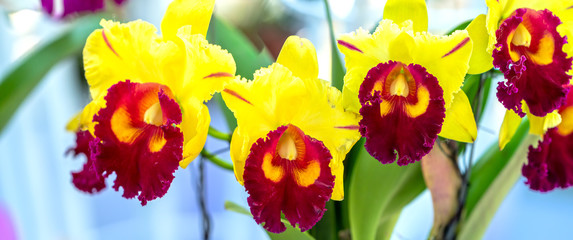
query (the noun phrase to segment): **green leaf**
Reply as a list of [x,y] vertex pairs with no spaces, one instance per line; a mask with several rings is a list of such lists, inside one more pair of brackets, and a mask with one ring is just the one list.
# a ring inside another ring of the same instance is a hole
[[492,183],[502,170],[508,163],[511,157],[515,154],[518,147],[528,133],[529,125],[527,121],[524,121],[520,126],[511,141],[506,146],[503,151],[500,151],[497,142],[492,143],[487,152],[480,157],[475,165],[472,169],[465,208],[465,218],[471,217],[471,215],[475,207]]
[[517,181],[521,175],[521,169],[527,158],[528,147],[540,138],[535,135],[528,135],[515,150],[512,156],[482,195],[475,206],[473,211],[461,226],[458,238],[461,239],[481,239],[494,215],[508,193]]
[[[281,218],[281,220],[286,226],[286,231],[282,233],[278,234],[273,233],[266,231],[269,236],[272,240],[313,240],[315,239],[306,232],[302,232],[297,228],[293,228],[287,220]],[[229,201],[226,201],[224,206],[226,210],[232,211],[252,217],[251,213],[248,210],[237,204]]]
[[[207,37],[210,43],[219,45],[233,55],[237,68],[236,74],[250,79],[253,79],[254,72],[262,67],[265,67],[272,64],[273,60],[269,53],[266,51],[259,52],[244,34],[239,30],[233,26],[227,23],[223,20],[215,16],[211,21]],[[214,95],[213,99],[217,102],[223,111],[228,126],[231,131],[237,127],[237,124],[233,114],[226,106],[220,94],[220,93]]]
[[331,14],[329,5],[327,0],[323,0],[324,2],[327,19],[329,30],[329,35],[331,47],[331,85],[342,91],[343,85],[343,79],[345,74],[345,70],[343,66],[337,46],[336,38],[335,37]]
[[419,162],[405,166],[398,166],[396,163],[384,165],[370,156],[362,145],[359,151],[350,181],[351,180],[348,197],[350,226],[352,239],[373,239],[377,236],[379,226],[384,226],[383,230],[388,228],[380,223],[390,219],[400,212],[402,208],[422,192],[425,187]]
[[87,38],[92,31],[99,27],[99,21],[103,15],[90,15],[79,19],[72,25],[56,37],[32,49],[29,53],[13,64],[10,70],[4,75],[0,81],[0,132],[2,131],[20,105],[29,94],[51,69],[55,65],[67,57],[80,54]]

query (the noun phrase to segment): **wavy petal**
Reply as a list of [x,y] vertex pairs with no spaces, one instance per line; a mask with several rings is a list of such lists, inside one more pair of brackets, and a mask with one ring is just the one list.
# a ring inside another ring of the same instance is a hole
[[477,128],[471,105],[464,91],[459,91],[455,96],[452,104],[450,108],[446,109],[444,122],[441,131],[438,135],[445,138],[452,139],[457,141],[470,143],[474,142],[477,136]]
[[473,44],[466,30],[462,31],[457,31],[450,35],[443,37],[436,36],[425,32],[415,36],[415,40],[417,44],[417,48],[413,53],[413,62],[422,66],[431,74],[437,78],[444,93],[445,108],[448,109],[453,101],[454,94],[459,91],[463,84],[464,78],[469,68],[468,64],[471,54],[473,48]]
[[101,109],[93,119],[98,123],[95,127],[95,140],[91,142],[92,157],[96,163],[96,168],[107,176],[115,171],[116,177],[113,188],[118,191],[120,186],[124,189],[123,197],[128,198],[138,197],[142,205],[146,205],[147,201],[163,196],[167,191],[174,177],[173,173],[179,166],[182,156],[183,135],[177,125],[181,123],[182,118],[179,106],[172,98],[171,92],[166,86],[153,83],[138,84],[127,81],[118,83],[111,88],[105,98],[107,103],[106,107]]
[[122,24],[110,21],[102,20],[100,24],[103,26],[103,29],[94,31],[87,39],[83,52],[85,75],[89,85],[91,94],[93,99],[99,99],[106,95],[108,89],[114,84],[120,81],[129,80],[133,82],[156,82],[164,85],[168,80],[177,79],[175,71],[170,71],[170,66],[175,63],[183,60],[176,57],[179,50],[176,44],[172,42],[162,42],[156,34],[156,30],[154,26],[141,20]]
[[[445,113],[443,93],[436,78],[427,72],[422,66],[411,64],[406,66],[402,63],[391,61],[387,63],[382,63],[370,70],[360,90],[359,96],[362,106],[360,113],[363,117],[360,123],[360,132],[366,139],[365,148],[371,155],[383,164],[394,163],[398,154],[398,165],[405,165],[418,161],[431,150],[444,121]],[[405,81],[407,92],[394,92],[393,88],[401,83],[397,81]]]
[[[184,44],[185,65],[181,66],[184,71],[183,78],[173,78],[169,85],[174,89],[174,93],[181,101],[185,101],[191,98],[195,98],[202,102],[210,100],[214,93],[222,91],[225,85],[234,79],[236,68],[234,60],[231,54],[217,45],[212,45],[208,43],[204,36],[191,33],[192,27],[188,26],[179,29],[177,35]],[[172,69],[175,71],[182,71],[177,69]]]
[[251,148],[251,153],[246,160],[245,171],[245,187],[249,194],[248,202],[255,221],[260,224],[264,222],[264,228],[270,232],[279,233],[285,231],[286,227],[281,221],[281,211],[292,226],[298,226],[303,231],[310,229],[320,220],[325,211],[325,204],[330,198],[334,184],[334,178],[328,166],[331,158],[329,151],[321,142],[303,133],[301,129],[289,124],[272,131],[264,138],[260,138]]

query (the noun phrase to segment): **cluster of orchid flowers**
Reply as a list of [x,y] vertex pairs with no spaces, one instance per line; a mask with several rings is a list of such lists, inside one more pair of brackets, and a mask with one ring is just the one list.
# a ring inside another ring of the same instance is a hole
[[427,13],[403,15],[409,4],[388,0],[383,18],[373,34],[360,29],[339,38],[338,47],[345,57],[347,71],[342,92],[319,78],[316,51],[311,41],[293,35],[287,39],[275,63],[256,72],[252,81],[235,76],[236,67],[232,56],[226,50],[208,43],[205,37],[214,6],[214,0],[174,0],[169,6],[161,24],[161,37],[153,25],[142,21],[123,23],[101,20],[102,29],[93,32],[88,38],[83,52],[85,73],[93,100],[68,125],[69,130],[76,132],[77,144],[72,152],[88,156],[82,171],[72,173],[74,185],[83,192],[94,193],[106,188],[105,178],[116,172],[113,189],[123,188],[123,198],[139,198],[142,205],[166,194],[174,177],[173,173],[180,167],[184,168],[200,154],[206,140],[211,117],[205,104],[215,92],[221,92],[227,107],[232,110],[238,123],[230,143],[230,152],[236,178],[249,194],[248,203],[255,221],[271,232],[279,233],[286,229],[281,220],[281,212],[291,225],[305,231],[313,227],[323,216],[327,200],[344,199],[343,178],[345,156],[361,136],[366,138],[365,149],[382,164],[406,165],[418,161],[432,149],[438,136],[461,142],[474,142],[477,136],[477,127],[468,97],[461,89],[466,74],[478,74],[489,70],[494,66],[503,72],[505,80],[499,83],[497,94],[499,100],[508,109],[500,134],[500,148],[509,141],[525,115],[531,121],[531,132],[545,136],[537,148],[530,147],[529,162],[522,169],[531,189],[545,191],[573,184],[573,110],[573,94],[569,94],[573,48],[567,41],[573,30],[573,1],[539,1],[535,3],[516,1],[487,1],[489,12],[474,19],[466,30],[459,30],[445,37],[427,33]]

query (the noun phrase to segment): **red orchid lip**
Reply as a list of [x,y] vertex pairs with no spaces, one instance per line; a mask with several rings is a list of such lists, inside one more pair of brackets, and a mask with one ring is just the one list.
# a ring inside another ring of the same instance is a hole
[[246,161],[244,173],[244,186],[249,194],[248,201],[250,208],[255,220],[258,224],[264,223],[264,228],[270,232],[277,233],[285,231],[286,227],[281,221],[281,211],[292,226],[298,225],[302,232],[310,229],[319,221],[326,210],[325,205],[330,198],[333,190],[335,178],[332,174],[329,165],[332,156],[322,142],[306,135],[296,126],[289,124],[268,133],[267,137],[258,139],[251,148],[251,152]]
[[493,64],[503,72],[506,80],[498,84],[497,91],[497,97],[506,108],[514,111],[522,117],[525,116],[521,104],[522,99],[526,102],[530,113],[537,116],[544,116],[561,106],[569,89],[568,85],[571,78],[567,73],[571,68],[572,60],[562,49],[567,40],[557,32],[557,28],[561,23],[560,19],[547,9],[538,11],[526,8],[520,8],[504,21],[496,32],[497,43],[493,55],[494,59]]
[[78,172],[72,172],[72,181],[75,187],[84,192],[89,193],[96,193],[101,191],[106,187],[105,178],[103,175],[103,173],[96,168],[94,159],[92,157],[90,151],[90,144],[94,139],[90,132],[86,130],[87,131],[80,131],[76,132],[76,147],[72,148],[67,152],[73,152],[74,156],[77,156],[81,154],[86,156],[87,160],[82,169]]
[[[155,83],[133,83],[128,80],[111,86],[105,98],[107,107],[101,109],[94,117],[95,127],[95,138],[86,132],[78,133],[78,145],[75,151],[85,153],[88,157],[88,161],[81,172],[74,174],[74,184],[81,190],[87,192],[97,192],[105,187],[104,178],[115,172],[116,178],[113,188],[118,191],[121,186],[124,190],[123,197],[128,198],[138,197],[142,205],[146,205],[147,201],[163,196],[167,191],[174,177],[173,173],[177,169],[182,158],[183,135],[177,125],[181,123],[182,114],[168,87]],[[89,141],[89,149],[84,143]]]
[[562,124],[554,128],[548,130],[536,148],[530,145],[528,155],[528,163],[523,165],[522,170],[523,176],[527,178],[526,182],[532,190],[536,190],[542,192],[546,192],[558,188],[566,188],[573,185],[573,148],[570,147],[573,145],[573,133],[567,123],[571,121],[573,110],[573,92],[569,92],[566,99],[566,103],[558,110],[563,119]]
[[418,161],[430,151],[441,129],[445,116],[445,103],[443,97],[443,92],[436,78],[419,65],[413,64],[406,65],[400,62],[390,61],[378,65],[370,70],[360,88],[359,97],[361,105],[360,113],[363,117],[360,123],[360,132],[366,139],[365,148],[371,155],[383,164],[394,163],[398,154],[398,165],[405,165]]

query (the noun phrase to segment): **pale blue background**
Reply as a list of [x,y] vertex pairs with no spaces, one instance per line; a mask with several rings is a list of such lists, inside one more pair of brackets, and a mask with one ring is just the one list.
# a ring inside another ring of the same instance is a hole
[[[81,168],[83,160],[63,155],[74,142],[74,135],[64,130],[66,122],[87,103],[88,93],[80,91],[76,59],[69,59],[60,63],[52,70],[24,103],[0,137],[0,205],[10,213],[16,227],[17,236],[24,239],[201,239],[201,221],[196,192],[196,162],[187,169],[179,169],[168,193],[161,199],[152,201],[145,207],[141,207],[138,201],[121,199],[121,193],[108,189],[99,194],[91,196],[78,191],[72,186],[70,172]],[[570,239],[573,234],[573,190],[556,190],[546,194],[529,191],[521,178],[500,207],[484,239]],[[50,38],[66,24],[55,22],[37,12],[17,11],[22,8],[37,8],[37,1],[3,1],[0,10],[4,12],[0,18],[0,74],[4,73],[15,59],[37,43]],[[222,209],[224,201],[230,200],[245,206],[247,195],[231,173],[207,163],[207,203],[212,219],[212,239],[266,239],[266,235],[251,218]],[[279,0],[272,1],[299,17],[307,25],[297,34],[311,39],[318,51],[321,78],[327,79],[330,71],[328,36],[321,1]],[[365,0],[332,0],[332,5],[337,33],[351,32],[359,26],[368,29],[381,17],[384,1]],[[487,12],[483,1],[434,1],[428,1],[430,31],[441,33],[463,21]],[[425,192],[404,209],[392,239],[425,239],[433,221],[430,193]],[[479,154],[496,138],[504,109],[495,101],[490,101],[476,142]],[[130,0],[125,14],[130,19],[144,19],[158,26],[168,1]],[[240,5],[257,6],[257,0],[218,0],[217,12],[228,13]],[[226,128],[217,107],[210,106],[213,124],[222,130]],[[209,139],[206,146],[213,150],[221,148],[225,144]],[[252,7],[246,7],[234,14],[247,14],[258,9]]]

